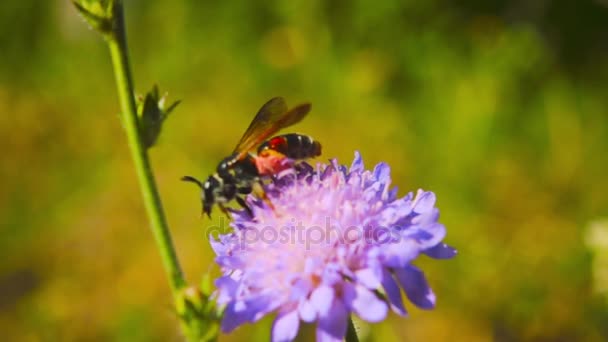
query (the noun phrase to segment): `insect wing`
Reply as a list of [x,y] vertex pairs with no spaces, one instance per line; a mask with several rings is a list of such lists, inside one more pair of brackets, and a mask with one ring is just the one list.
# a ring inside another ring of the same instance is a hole
[[245,146],[251,145],[251,141],[255,141],[257,133],[264,130],[264,127],[268,126],[272,121],[277,119],[279,116],[287,111],[287,105],[282,97],[274,97],[263,105],[258,112],[236,146],[233,152],[235,153],[247,150]]
[[246,154],[272,135],[281,129],[295,124],[302,120],[307,115],[311,108],[310,103],[301,104],[289,110],[288,111],[284,99],[279,96],[268,101],[258,112],[243,136],[235,148],[233,153],[237,154],[236,159],[240,161]]

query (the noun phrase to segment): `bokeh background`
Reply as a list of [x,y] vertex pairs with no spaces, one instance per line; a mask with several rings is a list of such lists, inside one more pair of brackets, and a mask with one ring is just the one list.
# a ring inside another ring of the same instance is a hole
[[[388,161],[401,194],[419,188],[435,190],[448,234],[446,241],[459,249],[459,257],[449,261],[419,260],[439,300],[436,310],[428,312],[410,307],[410,318],[395,317],[370,327],[368,340],[441,341],[608,341],[607,269],[608,211],[608,1],[445,1],[266,1],[236,2],[127,0],[127,23],[136,87],[142,94],[156,83],[173,98],[184,100],[165,125],[159,144],[150,153],[177,249],[188,278],[194,284],[212,267],[213,257],[203,231],[212,222],[200,219],[197,189],[178,180],[184,173],[205,177],[230,151],[259,107],[269,98],[282,94],[291,104],[311,100],[314,112],[296,128],[324,142],[324,158],[335,157],[349,165],[355,149],[361,151],[368,166]],[[67,0],[0,1],[0,283],[0,334],[5,341],[115,340],[134,341],[180,341],[165,275],[146,219],[122,128],[108,51],[101,38],[84,24]],[[245,326],[221,340],[268,339],[269,318],[259,324]],[[301,339],[311,338],[309,326]]]

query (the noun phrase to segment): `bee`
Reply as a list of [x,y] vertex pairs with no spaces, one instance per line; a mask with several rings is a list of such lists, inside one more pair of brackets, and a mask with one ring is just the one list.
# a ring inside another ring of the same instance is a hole
[[[299,122],[307,115],[311,108],[311,103],[300,104],[289,110],[283,98],[275,97],[263,105],[256,115],[231,154],[219,163],[214,174],[210,175],[204,183],[191,176],[184,176],[181,180],[196,183],[201,189],[202,212],[210,217],[212,208],[216,203],[223,212],[228,213],[225,205],[233,199],[253,217],[251,210],[246,203],[243,197],[252,193],[262,199],[272,208],[272,204],[267,197],[263,188],[262,177],[274,174],[296,161],[320,155],[321,151],[321,145],[310,137],[294,133],[278,136],[268,139],[272,135],[282,129],[293,125]],[[258,147],[258,155],[254,156],[249,152]]]

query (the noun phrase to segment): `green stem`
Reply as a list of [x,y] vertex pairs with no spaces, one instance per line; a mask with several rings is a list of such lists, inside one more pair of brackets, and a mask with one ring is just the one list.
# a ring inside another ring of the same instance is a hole
[[121,117],[127,135],[128,143],[135,167],[148,217],[151,223],[151,228],[161,255],[162,261],[169,278],[170,285],[174,298],[178,298],[180,292],[186,285],[172,241],[160,198],[151,168],[147,151],[140,137],[139,123],[134,96],[134,89],[130,70],[126,38],[126,34],[122,1],[116,1],[114,8],[114,20],[111,34],[106,35],[114,70],[121,110]]
[[359,341],[354,323],[351,316],[348,319],[348,323],[346,335],[345,340],[347,342],[357,342]]

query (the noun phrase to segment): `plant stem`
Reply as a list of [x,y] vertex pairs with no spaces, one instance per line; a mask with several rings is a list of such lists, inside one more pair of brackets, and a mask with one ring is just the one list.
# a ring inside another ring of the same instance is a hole
[[352,317],[348,317],[348,323],[346,335],[345,340],[347,342],[357,342],[359,341]]
[[179,264],[154,178],[151,168],[147,151],[141,139],[138,119],[134,95],[134,90],[129,63],[126,38],[126,33],[122,1],[116,1],[114,8],[114,26],[111,34],[105,35],[109,47],[117,85],[121,111],[121,117],[126,132],[129,147],[134,163],[148,217],[151,223],[151,228],[161,255],[162,261],[169,278],[170,285],[174,298],[178,297],[179,291],[185,287],[186,283]]

